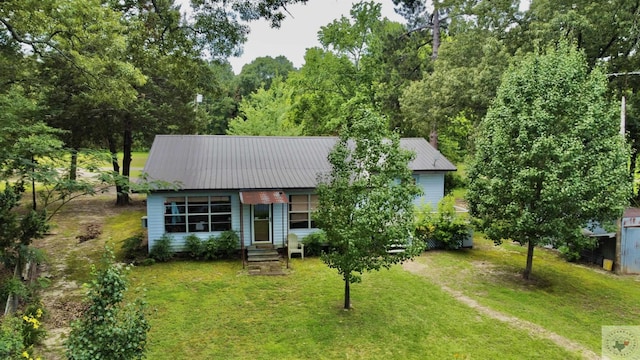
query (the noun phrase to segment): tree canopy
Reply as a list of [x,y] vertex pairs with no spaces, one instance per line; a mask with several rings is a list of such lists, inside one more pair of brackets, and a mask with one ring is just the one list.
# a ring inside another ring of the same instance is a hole
[[576,239],[575,233],[592,221],[602,222],[615,219],[620,216],[630,194],[630,180],[627,174],[628,152],[621,135],[616,109],[608,99],[606,78],[600,70],[589,71],[584,53],[561,41],[558,45],[525,56],[511,65],[504,75],[495,100],[482,122],[476,138],[476,153],[468,171],[469,181],[468,198],[472,214],[480,220],[480,226],[487,236],[497,242],[508,239],[529,245],[524,277],[528,278],[531,272],[534,245],[567,242]]

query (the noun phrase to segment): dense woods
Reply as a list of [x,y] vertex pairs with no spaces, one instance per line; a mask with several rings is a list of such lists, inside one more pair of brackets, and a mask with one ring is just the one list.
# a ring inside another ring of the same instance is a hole
[[266,18],[275,26],[286,20],[287,4],[306,1],[234,1],[229,8],[216,1],[192,1],[188,17],[174,0],[90,0],[53,0],[43,1],[5,1],[0,8],[0,23],[4,31],[0,34],[0,62],[3,145],[2,169],[14,168],[16,158],[28,161],[45,149],[23,149],[12,140],[24,134],[63,142],[54,149],[69,152],[69,175],[74,180],[79,151],[94,149],[125,153],[123,161],[114,158],[111,175],[120,188],[118,202],[126,205],[131,149],[147,149],[155,133],[301,135],[336,135],[341,123],[349,120],[354,98],[389,118],[390,127],[404,136],[426,137],[453,161],[463,161],[469,153],[477,125],[493,101],[503,72],[514,59],[563,39],[583,51],[590,67],[601,66],[608,75],[608,97],[615,102],[626,97],[627,128],[635,165],[640,129],[638,125],[638,77],[639,2],[628,0],[597,2],[536,0],[521,8],[519,1],[444,0],[438,1],[393,0],[397,11],[407,20],[402,24],[382,18],[380,3],[361,2],[354,5],[349,16],[334,20],[318,30],[319,48],[308,48],[303,66],[297,70],[285,56],[259,58],[244,66],[240,74],[233,74],[227,58],[240,52],[251,20]]

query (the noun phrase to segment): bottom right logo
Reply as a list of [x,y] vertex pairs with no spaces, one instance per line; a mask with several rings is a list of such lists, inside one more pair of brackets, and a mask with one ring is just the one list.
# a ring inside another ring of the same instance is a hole
[[602,353],[603,359],[617,360],[618,359],[627,359],[640,360],[640,326],[602,326]]

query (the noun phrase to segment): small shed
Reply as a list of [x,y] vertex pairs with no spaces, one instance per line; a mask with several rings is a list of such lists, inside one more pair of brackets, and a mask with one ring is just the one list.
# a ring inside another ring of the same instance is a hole
[[617,240],[616,263],[615,269],[622,274],[640,274],[640,208],[628,208],[625,211],[621,220],[620,235]]

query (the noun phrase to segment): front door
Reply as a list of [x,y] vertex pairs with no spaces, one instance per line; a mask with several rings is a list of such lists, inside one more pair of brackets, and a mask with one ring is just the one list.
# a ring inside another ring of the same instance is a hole
[[257,204],[253,206],[253,243],[266,243],[271,242],[270,238],[271,224],[271,204]]

